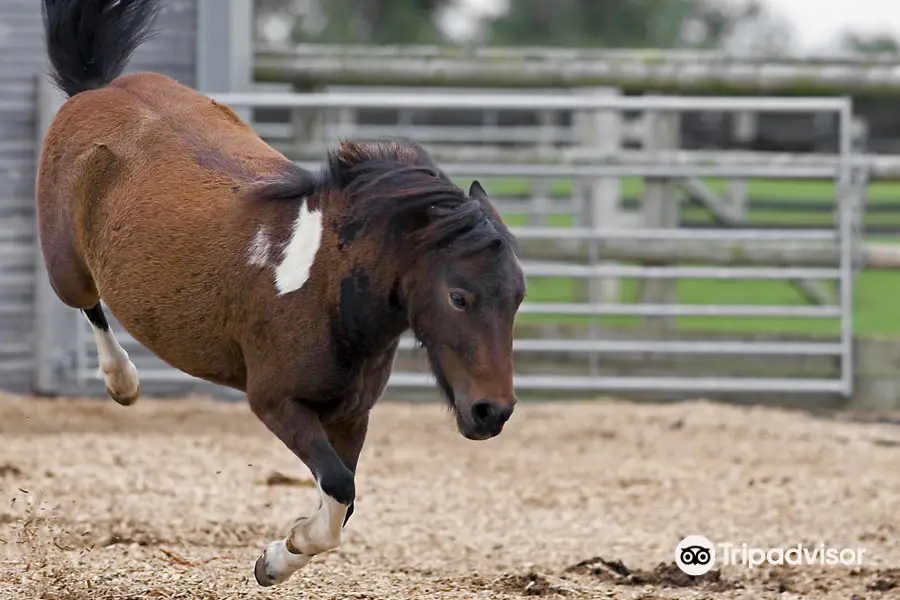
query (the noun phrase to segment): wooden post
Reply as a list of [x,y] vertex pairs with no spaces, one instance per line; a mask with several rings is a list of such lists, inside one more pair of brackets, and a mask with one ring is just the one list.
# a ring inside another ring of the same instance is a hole
[[[529,223],[533,226],[546,226],[548,209],[552,206],[553,202],[552,182],[545,178],[533,182],[530,187],[530,196],[529,203],[531,210],[529,217]],[[556,112],[545,110],[538,113],[540,123],[537,149],[542,152],[549,152],[553,146],[553,136],[554,130],[557,125]]]
[[859,367],[855,375],[855,392],[848,407],[850,411],[858,413],[888,413],[894,415],[900,410],[900,344],[891,339],[876,339],[865,337],[857,337],[854,344],[855,362]]
[[[648,228],[675,228],[679,226],[679,202],[677,186],[670,178],[646,178],[643,205],[644,225]],[[652,113],[647,116],[647,130],[645,140],[645,149],[650,153],[659,151],[676,150],[680,145],[680,113]],[[672,303],[676,301],[677,281],[667,280],[640,280],[641,302],[656,304]],[[646,321],[648,328],[661,332],[671,328],[671,317],[648,317]]]
[[[733,220],[741,222],[746,220],[746,216],[749,199],[747,192],[747,183],[745,179],[733,179],[728,182],[727,192],[722,197],[726,209]],[[757,137],[758,125],[758,115],[751,112],[739,112],[734,115],[734,133],[735,141],[743,148],[750,148],[753,141]]]
[[[581,191],[582,226],[595,229],[607,227],[626,227],[622,212],[621,184],[619,178],[595,178],[581,182]],[[623,131],[620,112],[593,110],[579,114],[574,121],[583,146],[599,152],[613,155],[620,150]],[[621,301],[621,281],[615,278],[592,278],[581,280],[579,285],[581,300],[591,304],[604,303],[617,303]],[[613,88],[591,88],[580,90],[582,94],[596,96],[619,96],[620,90]],[[593,241],[588,244],[589,251],[588,264],[617,264],[609,261],[600,261],[598,255],[598,241]],[[589,360],[590,373],[597,376],[600,372],[600,354],[592,353]],[[589,325],[590,339],[599,339],[600,325],[594,318]]]
[[[589,180],[580,182],[584,201],[582,206],[581,225],[590,228],[605,228],[632,227],[636,225],[623,214],[620,178],[609,177]],[[614,156],[621,148],[622,132],[622,117],[617,111],[588,111],[578,115],[574,123],[583,145],[593,150]],[[582,280],[582,300],[592,303],[617,303],[621,301],[621,281],[613,278],[599,278],[595,280]],[[583,94],[598,96],[617,96],[621,93],[616,88],[592,88],[579,91]],[[606,262],[600,263],[596,256],[596,242],[591,247],[590,264],[616,264]]]

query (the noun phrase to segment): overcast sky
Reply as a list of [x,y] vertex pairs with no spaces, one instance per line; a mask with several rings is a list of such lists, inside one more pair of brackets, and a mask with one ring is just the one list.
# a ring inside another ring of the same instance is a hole
[[[795,33],[797,50],[806,51],[826,48],[846,26],[864,32],[887,31],[900,37],[900,1],[896,0],[763,0],[775,12],[782,14],[790,21]],[[467,12],[492,11],[505,4],[504,0],[461,0],[460,4],[467,4]],[[460,28],[467,29],[467,20],[464,15],[447,24],[453,29]]]
[[792,24],[800,49],[814,49],[824,47],[845,27],[871,32],[887,31],[900,37],[900,3],[895,0],[764,0],[771,8],[787,17]]

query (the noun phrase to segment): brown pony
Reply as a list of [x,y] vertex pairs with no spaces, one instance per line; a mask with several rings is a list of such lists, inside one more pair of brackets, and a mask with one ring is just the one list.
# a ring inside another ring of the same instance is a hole
[[512,329],[526,287],[512,237],[476,180],[466,194],[449,180],[419,145],[405,139],[372,144],[346,141],[329,154],[320,174],[300,169],[263,141],[229,109],[159,73],[121,74],[133,51],[146,39],[162,0],[42,0],[46,42],[54,81],[68,97],[48,130],[40,158],[36,192],[40,239],[50,281],[61,302],[83,312],[92,326],[107,392],[122,405],[134,404],[139,394],[138,372],[108,326],[100,298],[133,337],[174,368],[208,381],[244,391],[254,414],[308,467],[317,481],[322,501],[313,516],[297,519],[286,538],[269,544],[256,563],[255,577],[262,586],[284,581],[317,554],[337,547],[355,499],[355,473],[371,409],[387,385],[401,334],[410,328],[427,352],[432,371],[464,437],[479,441],[498,435],[514,409]]

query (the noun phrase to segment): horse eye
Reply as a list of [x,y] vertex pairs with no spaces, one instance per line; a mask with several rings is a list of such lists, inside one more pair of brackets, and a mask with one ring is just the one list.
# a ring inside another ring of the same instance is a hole
[[468,302],[464,294],[459,292],[451,292],[449,295],[450,302],[453,307],[459,310],[464,310],[468,307]]

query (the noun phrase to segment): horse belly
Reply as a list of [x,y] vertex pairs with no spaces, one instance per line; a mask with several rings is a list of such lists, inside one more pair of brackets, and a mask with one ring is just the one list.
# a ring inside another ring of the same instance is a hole
[[99,293],[113,314],[133,337],[162,360],[187,374],[220,384],[242,389],[246,380],[243,353],[235,340],[234,327],[240,320],[237,304],[229,297],[225,264],[218,264],[203,248],[207,245],[218,247],[212,231],[201,225],[191,226],[184,219],[179,227],[161,225],[147,226],[154,221],[134,207],[127,222],[109,222],[105,229],[118,228],[121,235],[103,238],[102,247],[89,252],[89,260]]
[[161,360],[186,374],[243,391],[246,383],[246,372],[243,355],[239,345],[222,332],[210,315],[201,315],[190,301],[180,302],[172,297],[159,297],[155,303],[153,294],[137,302],[131,294],[120,298],[114,292],[103,297],[113,314],[129,334]]

